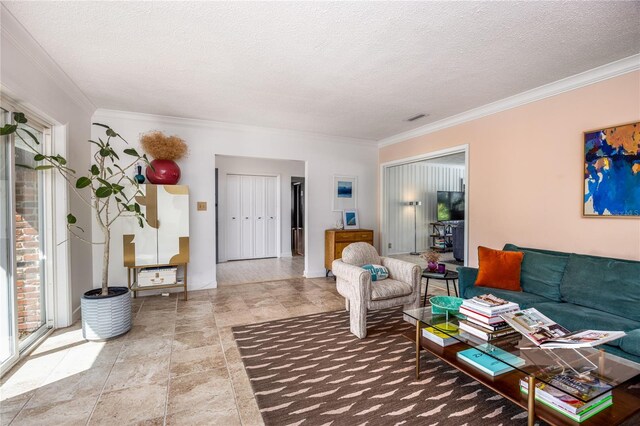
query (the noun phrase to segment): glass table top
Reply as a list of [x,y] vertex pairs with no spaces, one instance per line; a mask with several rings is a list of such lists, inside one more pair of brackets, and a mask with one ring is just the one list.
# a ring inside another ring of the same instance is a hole
[[[461,345],[460,350],[474,348],[501,361],[514,369],[545,383],[565,393],[569,393],[583,402],[588,402],[609,391],[640,373],[640,364],[595,348],[584,348],[574,349],[566,348],[556,349],[540,348],[519,333],[492,340],[488,342],[458,329],[459,320],[467,318],[461,314],[434,314],[429,307],[406,310],[402,312],[409,317],[422,323],[421,328],[429,326],[457,340]],[[568,388],[562,383],[569,379],[573,386]]]

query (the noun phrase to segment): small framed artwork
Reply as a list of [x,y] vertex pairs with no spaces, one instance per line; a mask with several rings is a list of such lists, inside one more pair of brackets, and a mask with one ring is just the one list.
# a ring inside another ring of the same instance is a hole
[[341,176],[335,175],[333,181],[333,211],[337,211],[352,210],[357,208],[357,177],[353,176]]
[[343,210],[343,217],[344,229],[360,229],[358,214],[357,210],[353,209],[351,210]]
[[626,124],[584,132],[583,217],[605,217],[612,218],[617,217],[636,218],[640,217],[640,122]]

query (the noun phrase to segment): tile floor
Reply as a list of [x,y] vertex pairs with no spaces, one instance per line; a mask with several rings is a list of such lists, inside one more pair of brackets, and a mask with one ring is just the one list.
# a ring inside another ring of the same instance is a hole
[[0,384],[0,425],[54,425],[108,424],[172,425],[178,424],[259,425],[263,423],[231,331],[231,326],[335,310],[344,309],[344,300],[336,293],[333,279],[299,279],[227,286],[189,293],[189,301],[184,302],[180,295],[142,297],[134,300],[134,327],[123,337],[100,343],[83,341],[79,325],[56,331],[31,354],[3,378]]
[[302,277],[304,270],[304,256],[289,257],[247,260],[233,261],[225,262],[217,264],[216,275],[216,279],[219,286],[230,284],[238,284],[271,281]]

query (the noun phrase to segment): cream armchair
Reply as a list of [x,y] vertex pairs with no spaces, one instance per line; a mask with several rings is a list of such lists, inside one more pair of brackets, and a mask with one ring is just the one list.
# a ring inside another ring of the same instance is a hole
[[[367,311],[387,308],[404,304],[404,309],[418,308],[420,304],[421,269],[418,265],[408,262],[386,257],[380,257],[374,247],[367,243],[359,242],[348,245],[343,251],[341,259],[335,260],[332,264],[332,271],[336,278],[337,291],[346,299],[346,308],[350,313],[350,331],[359,338],[365,338],[367,334],[366,323]],[[370,272],[360,267],[366,264],[376,264],[384,266],[389,270],[389,278],[381,281],[372,282]]]

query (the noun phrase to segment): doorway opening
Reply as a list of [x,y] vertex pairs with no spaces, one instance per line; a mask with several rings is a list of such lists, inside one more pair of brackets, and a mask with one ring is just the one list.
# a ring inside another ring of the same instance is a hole
[[[420,265],[424,270],[427,266],[427,261],[418,255],[429,251],[437,253],[440,262],[445,265],[446,270],[454,272],[458,266],[466,265],[468,261],[468,198],[469,194],[468,175],[468,146],[462,146],[382,165],[381,176],[383,189],[381,211],[381,246],[383,255],[402,259]],[[433,290],[431,282],[429,292]],[[435,280],[436,286],[441,283]]]
[[304,235],[304,179],[298,176],[305,176],[305,161],[282,160],[216,155],[216,262],[216,279],[219,286],[280,280],[303,277],[305,242]]

